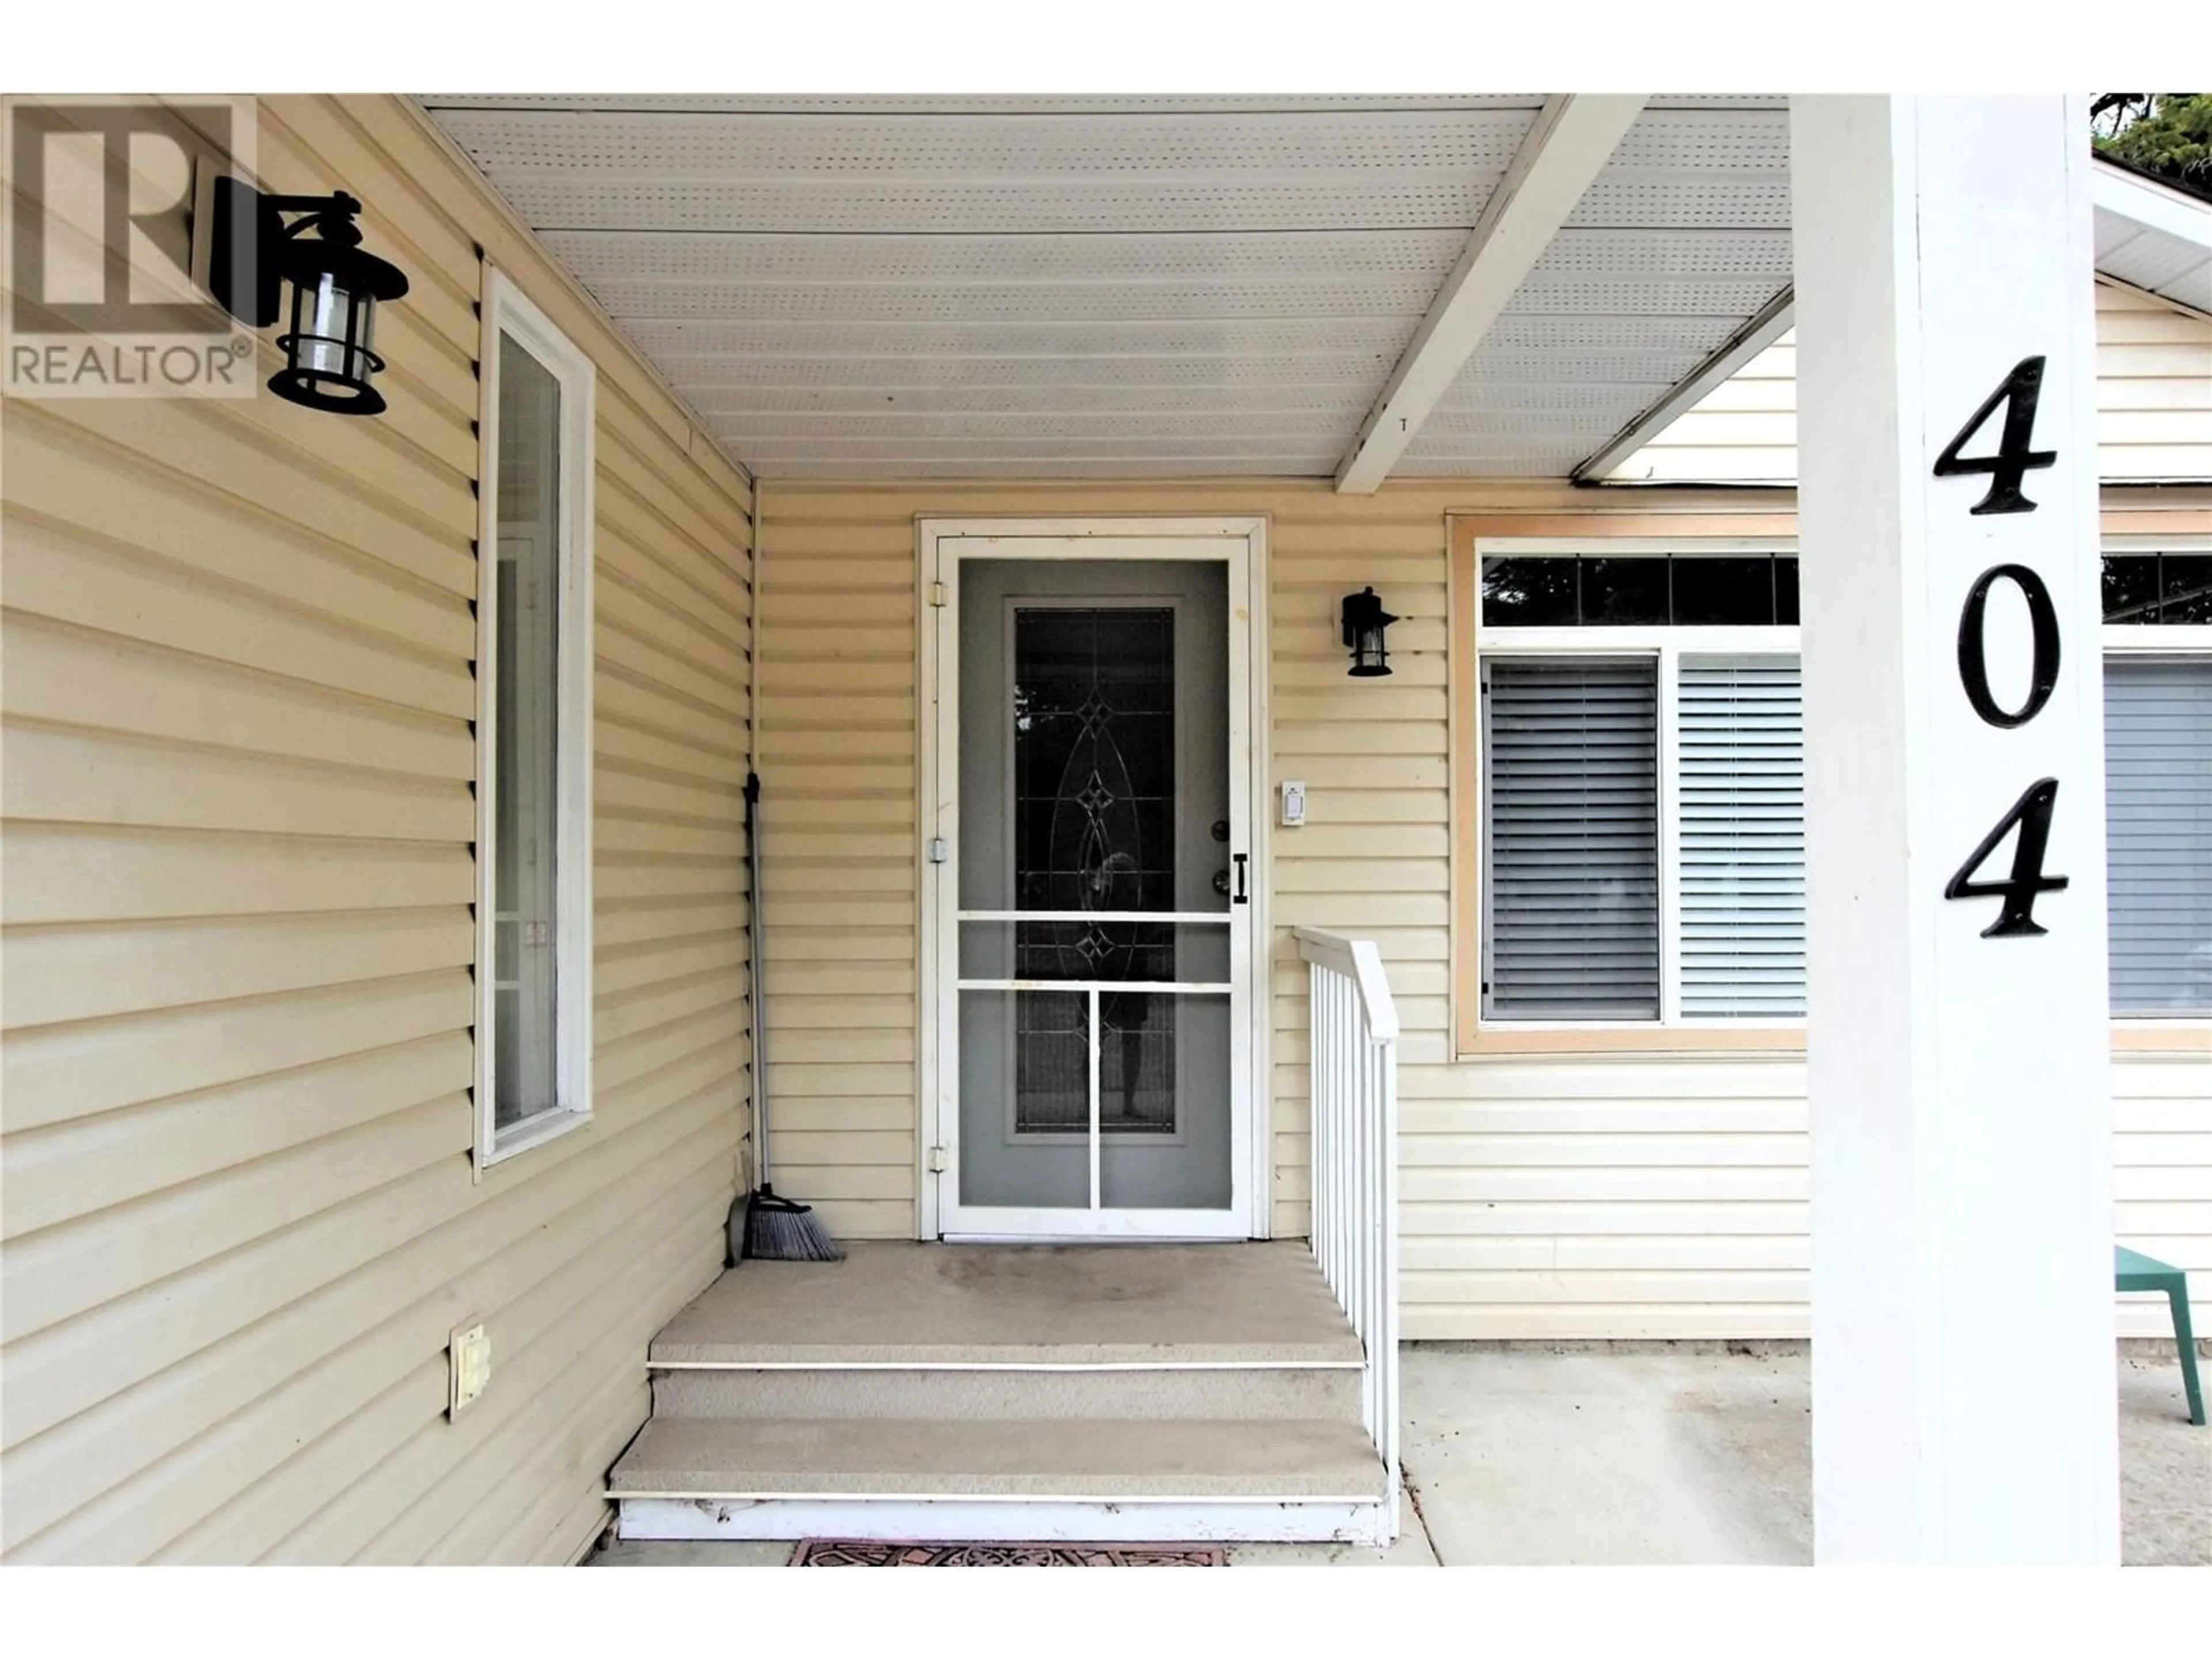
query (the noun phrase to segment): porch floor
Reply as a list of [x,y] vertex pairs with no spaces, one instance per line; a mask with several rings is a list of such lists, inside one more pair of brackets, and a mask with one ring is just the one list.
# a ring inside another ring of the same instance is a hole
[[650,1348],[654,1365],[1121,1364],[1358,1365],[1361,1347],[1301,1242],[1174,1246],[1080,1247],[854,1243],[843,1263],[744,1262],[724,1276],[660,1332]]

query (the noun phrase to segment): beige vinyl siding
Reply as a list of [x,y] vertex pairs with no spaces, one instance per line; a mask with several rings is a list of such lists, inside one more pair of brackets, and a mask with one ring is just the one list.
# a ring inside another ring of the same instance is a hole
[[[1517,1057],[1456,1067],[1468,1080],[1443,1098],[1416,1096],[1410,1074],[1403,1107],[1403,1328],[1407,1338],[1799,1338],[1809,1334],[1809,1144],[1802,1060],[1744,1058]],[[2112,1072],[2117,1237],[2191,1272],[2192,1303],[2212,1307],[2212,1043],[2195,1053],[2116,1054]],[[2121,1335],[2171,1337],[2170,1315],[2163,1298],[2124,1297],[2119,1308]]]
[[[1269,605],[1276,775],[1305,777],[1315,801],[1308,829],[1276,836],[1276,1024],[1297,1022],[1274,1054],[1277,1104],[1271,1216],[1279,1234],[1303,1231],[1307,1197],[1303,974],[1283,930],[1299,923],[1357,929],[1384,942],[1409,1027],[1432,1027],[1431,1059],[1442,1058],[1447,1020],[1449,902],[1440,877],[1446,867],[1443,510],[1457,498],[1449,486],[1395,486],[1374,500],[1340,497],[1321,482],[1072,485],[845,484],[775,481],[761,485],[762,608],[761,679],[769,1079],[776,1186],[820,1206],[831,1228],[854,1237],[913,1237],[916,1225],[918,1088],[917,517],[1270,514]],[[1343,677],[1335,610],[1343,591],[1373,581],[1406,619],[1391,631],[1396,678],[1363,701]]]
[[[359,194],[368,246],[404,267],[414,288],[379,319],[392,411],[379,421],[338,420],[276,401],[6,403],[0,692],[4,692],[4,1005],[0,1398],[8,1560],[568,1560],[605,1521],[604,1470],[647,1415],[643,1354],[652,1333],[718,1272],[749,1094],[741,788],[750,740],[750,484],[409,108],[390,99],[264,100],[258,162],[271,188]],[[595,1115],[588,1127],[473,1177],[473,916],[478,246],[598,364]],[[445,1418],[447,1333],[472,1317],[487,1323],[495,1364],[489,1391],[457,1422]]]
[[771,1176],[777,1191],[816,1205],[834,1235],[859,1238],[915,1237],[918,1110],[917,576],[915,528],[906,518],[832,496],[804,499],[781,519],[772,555],[767,529],[789,486],[761,485],[760,760],[764,881],[763,926]]
[[[2202,1339],[2212,1330],[2212,1036],[2193,1050],[2124,1054],[2115,1059],[2112,1106],[2116,1132],[2115,1225],[2118,1241],[2187,1270],[2196,1333]],[[2124,1297],[2120,1328],[2123,1335],[2172,1338],[2172,1327],[2165,1298]]]
[[[1394,483],[1372,499],[1340,496],[1322,482],[925,485],[773,482],[760,486],[762,599],[761,678],[769,1076],[778,1188],[820,1205],[830,1227],[853,1237],[913,1237],[917,1225],[919,815],[916,810],[917,518],[1267,514],[1272,776],[1304,778],[1310,788],[1307,826],[1273,832],[1273,1142],[1268,1216],[1278,1236],[1300,1235],[1307,1222],[1306,979],[1286,930],[1302,923],[1373,936],[1383,946],[1405,1026],[1405,1093],[1456,1097],[1468,1070],[1449,1063],[1450,929],[1445,512],[1468,507],[1580,511],[1588,497],[1551,486]],[[1342,594],[1370,582],[1403,618],[1390,632],[1394,677],[1381,684],[1347,679],[1336,613]]]
[[[779,1180],[848,1237],[914,1237],[918,1171],[916,684],[917,518],[1267,514],[1271,776],[1308,782],[1308,823],[1273,834],[1272,1228],[1299,1236],[1309,1222],[1306,979],[1286,933],[1301,923],[1370,935],[1381,942],[1405,1026],[1401,1060],[1405,1329],[1411,1338],[1795,1336],[1806,1331],[1808,1147],[1802,1058],[1564,1053],[1455,1058],[1446,513],[1513,515],[1528,534],[1566,535],[1592,511],[1632,519],[1654,510],[1648,497],[1503,483],[1393,483],[1373,498],[1342,498],[1319,482],[903,484],[770,481],[761,485],[763,774],[766,790],[769,1056]],[[2212,1045],[2203,1051],[2120,1061],[2117,1152],[2123,1235],[2212,1274]],[[1404,620],[1391,629],[1392,678],[1352,682],[1336,626],[1340,596],[1370,582]],[[1787,511],[1787,495],[1668,492],[1668,515]],[[2130,1309],[2128,1329],[2148,1334],[2152,1313]],[[2156,514],[2136,512],[2124,527],[2154,530]]]
[[[2212,480],[2212,319],[2102,277],[2095,283],[2099,474],[2107,483]],[[1616,482],[1794,483],[1796,475],[1794,329],[1654,436],[1608,476]]]
[[1750,1056],[1504,1056],[1453,1067],[1404,1099],[1401,1182],[1404,1330],[1408,1338],[1640,1339],[1804,1336],[1807,1329],[1808,1158],[1802,1060]]

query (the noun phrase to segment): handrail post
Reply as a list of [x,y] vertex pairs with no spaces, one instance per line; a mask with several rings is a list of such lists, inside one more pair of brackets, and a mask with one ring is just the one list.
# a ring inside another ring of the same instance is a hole
[[1401,1496],[1398,1347],[1399,1279],[1396,1046],[1400,1026],[1378,948],[1373,941],[1302,927],[1293,930],[1302,959],[1309,964],[1310,1246],[1327,1282],[1363,1346],[1362,1419],[1385,1465],[1387,1510],[1381,1527],[1382,1542],[1396,1537]]

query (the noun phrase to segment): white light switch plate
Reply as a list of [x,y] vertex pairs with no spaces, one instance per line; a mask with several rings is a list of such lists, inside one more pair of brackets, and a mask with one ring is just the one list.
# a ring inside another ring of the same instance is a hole
[[450,1340],[450,1387],[449,1415],[456,1418],[479,1397],[491,1379],[491,1356],[488,1334],[484,1324],[479,1322],[453,1329]]
[[1280,823],[1286,828],[1302,826],[1305,820],[1306,799],[1306,785],[1301,781],[1284,781],[1280,786]]

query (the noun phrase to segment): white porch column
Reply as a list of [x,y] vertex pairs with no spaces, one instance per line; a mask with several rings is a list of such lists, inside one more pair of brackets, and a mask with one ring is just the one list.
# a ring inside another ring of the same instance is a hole
[[[1806,97],[1792,103],[1806,731],[1811,1101],[1814,1509],[1818,1560],[2116,1563],[2118,1525],[2092,295],[2089,129],[2085,101],[2057,98]],[[2023,458],[2017,491],[2033,510],[2006,506],[2002,473],[1936,474],[1940,457],[2010,377],[2015,388],[1953,453]],[[2008,828],[1984,860],[1972,854],[2021,802],[2032,838],[2037,784],[2054,779],[2046,854],[2014,864],[2023,830]],[[1984,936],[2025,904],[2001,896],[1946,896],[1956,877],[1993,883],[2039,873],[2068,884],[2032,893],[2032,915]],[[2031,591],[2048,588],[2047,702],[2033,688]],[[2042,362],[2033,430],[2019,429],[2029,395],[2016,365]],[[1995,568],[1978,628],[1961,617]],[[1985,643],[1986,688],[1968,659]]]

